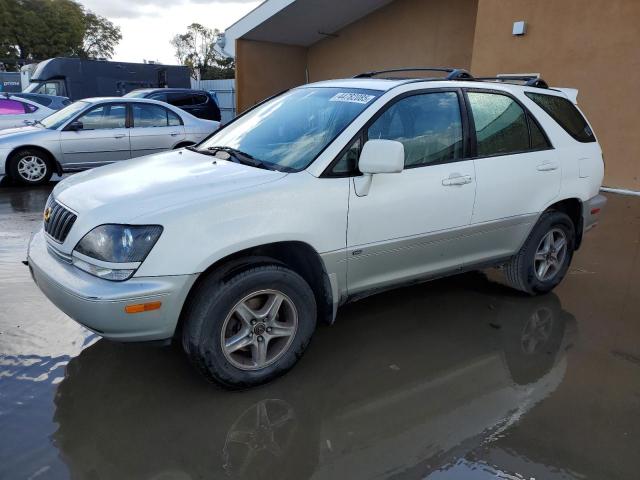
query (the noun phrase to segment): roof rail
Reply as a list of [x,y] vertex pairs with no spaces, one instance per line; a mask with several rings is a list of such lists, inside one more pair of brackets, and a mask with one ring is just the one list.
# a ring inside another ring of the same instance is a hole
[[424,71],[429,72],[443,72],[448,74],[442,80],[456,80],[473,79],[473,76],[467,71],[463,69],[444,67],[409,67],[405,68],[401,68],[364,72],[354,76],[353,78],[372,78],[375,76],[386,73],[393,73],[417,71],[418,72]]
[[504,75],[506,76],[488,77],[476,77],[471,80],[478,81],[488,81],[508,83],[515,83],[523,85],[532,87],[548,89],[549,87],[546,81],[544,81],[541,77],[537,76],[521,75]]

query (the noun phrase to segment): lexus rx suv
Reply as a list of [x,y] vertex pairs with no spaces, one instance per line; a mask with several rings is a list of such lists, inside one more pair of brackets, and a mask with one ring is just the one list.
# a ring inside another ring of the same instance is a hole
[[[27,261],[38,287],[68,316],[108,339],[123,341],[163,341],[178,338],[194,366],[207,377],[231,389],[264,383],[291,369],[307,347],[318,322],[334,323],[339,306],[381,290],[472,270],[502,266],[508,284],[532,296],[549,292],[562,281],[585,232],[596,224],[606,199],[599,194],[604,169],[601,149],[589,124],[575,104],[577,91],[548,88],[540,78],[476,79],[462,70],[446,69],[444,78],[376,78],[386,72],[372,72],[350,79],[319,82],[292,89],[255,106],[194,147],[149,156],[80,173],[58,183],[47,202],[42,230],[32,236]],[[397,329],[402,319],[389,319]]]

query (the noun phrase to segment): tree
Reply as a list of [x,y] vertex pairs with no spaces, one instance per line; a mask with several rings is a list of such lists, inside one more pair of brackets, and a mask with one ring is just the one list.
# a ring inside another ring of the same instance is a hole
[[20,63],[37,61],[58,56],[82,56],[91,58],[100,57],[111,57],[115,48],[121,37],[119,28],[106,19],[90,12],[72,0],[0,0],[0,61],[4,62],[9,69],[18,69]]
[[178,34],[170,41],[175,50],[176,57],[181,64],[188,66],[194,79],[209,79],[230,78],[234,78],[235,74],[235,65],[233,59],[223,55],[215,49],[215,43],[220,33],[218,29],[210,29],[198,23],[193,23],[187,27],[187,32],[183,34]]
[[122,38],[120,28],[104,17],[95,14],[87,10],[84,14],[85,31],[81,48],[78,52],[78,56],[88,58],[110,58],[114,55],[115,48]]

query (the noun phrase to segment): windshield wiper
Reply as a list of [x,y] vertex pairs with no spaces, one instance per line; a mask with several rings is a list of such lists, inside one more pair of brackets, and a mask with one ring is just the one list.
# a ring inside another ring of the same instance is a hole
[[269,168],[265,163],[257,159],[251,155],[245,152],[239,150],[232,147],[222,146],[213,146],[207,148],[207,151],[211,152],[215,155],[218,152],[225,152],[238,163],[239,163],[259,168]]
[[217,152],[223,152],[228,154],[231,161],[238,163],[269,170],[273,170],[287,172],[291,170],[287,167],[284,167],[274,164],[262,161],[245,152],[239,150],[232,147],[222,146],[215,146],[202,150],[194,146],[187,146],[186,149],[201,154],[213,156],[222,160],[223,159],[217,156]]

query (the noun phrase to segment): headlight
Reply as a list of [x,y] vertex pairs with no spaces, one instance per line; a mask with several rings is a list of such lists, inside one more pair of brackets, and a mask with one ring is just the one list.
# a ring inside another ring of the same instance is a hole
[[110,280],[126,280],[134,273],[156,243],[163,229],[160,225],[125,225],[107,224],[95,228],[83,237],[76,246],[73,253],[73,262],[75,266],[93,275]]

